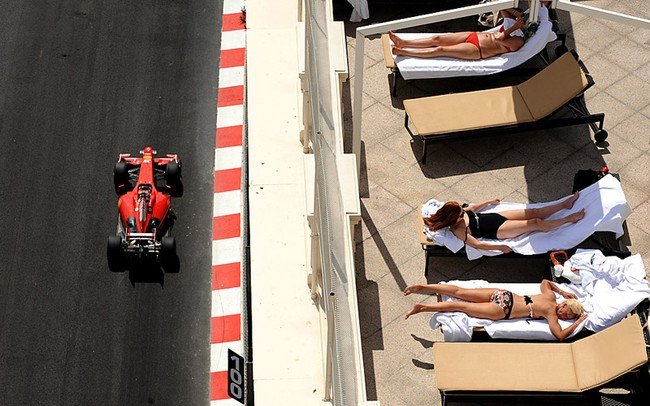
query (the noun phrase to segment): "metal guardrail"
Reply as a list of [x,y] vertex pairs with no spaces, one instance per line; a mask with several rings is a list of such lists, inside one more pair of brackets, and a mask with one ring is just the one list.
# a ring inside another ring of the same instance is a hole
[[[326,369],[325,400],[337,405],[356,405],[359,398],[354,331],[353,317],[348,294],[356,287],[348,285],[347,253],[345,233],[350,233],[345,213],[340,182],[338,177],[337,158],[338,151],[342,151],[335,126],[335,114],[332,101],[336,93],[332,86],[332,78],[328,32],[330,20],[329,0],[305,0],[306,11],[305,15],[306,51],[305,67],[311,112],[311,138],[315,162],[315,200],[314,209],[320,248],[322,302],[328,323],[327,364]],[[312,286],[319,282],[312,276]]]

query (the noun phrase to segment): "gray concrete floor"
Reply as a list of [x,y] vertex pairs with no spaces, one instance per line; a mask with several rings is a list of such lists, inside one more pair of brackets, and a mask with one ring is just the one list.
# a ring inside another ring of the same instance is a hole
[[[389,94],[390,75],[384,65],[379,39],[368,39],[365,43],[361,185],[363,223],[356,231],[357,250],[356,254],[357,282],[368,396],[384,405],[440,405],[439,394],[435,386],[431,346],[443,336],[428,327],[428,317],[419,315],[404,322],[403,315],[417,301],[429,301],[430,297],[416,295],[404,297],[401,292],[408,284],[428,282],[423,275],[424,255],[417,241],[415,226],[419,206],[432,197],[442,200],[475,201],[492,198],[521,202],[542,202],[570,194],[574,172],[579,169],[598,169],[603,165],[620,174],[624,190],[634,213],[627,220],[631,251],[642,255],[646,266],[650,265],[650,51],[650,32],[580,15],[558,12],[561,31],[568,34],[568,47],[576,49],[595,79],[596,85],[586,93],[586,102],[591,112],[604,112],[609,137],[605,146],[596,146],[587,125],[468,141],[456,141],[430,147],[427,165],[418,164],[419,145],[412,145],[411,138],[403,127],[403,99],[519,83],[525,78],[508,76],[400,82],[396,99]],[[536,282],[544,277],[544,261],[495,259],[471,261],[464,259],[437,259],[431,263],[430,283],[453,279],[485,279],[495,282]],[[370,1],[372,23],[459,6],[458,0],[418,5]],[[649,18],[645,0],[594,0],[589,5]],[[475,17],[423,28],[431,32],[476,30]],[[346,27],[351,82],[348,92],[354,87],[355,28],[361,25],[347,22]],[[347,133],[351,133],[350,103],[345,118]],[[347,20],[347,9],[340,7],[338,19]],[[535,60],[525,66],[540,66]]]

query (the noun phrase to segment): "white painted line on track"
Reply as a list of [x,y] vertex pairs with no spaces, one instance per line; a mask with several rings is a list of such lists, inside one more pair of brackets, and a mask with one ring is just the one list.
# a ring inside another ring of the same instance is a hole
[[240,314],[242,309],[242,290],[240,287],[212,290],[212,302],[211,317],[220,317],[229,315]]
[[228,368],[228,348],[240,355],[242,354],[242,343],[240,339],[240,341],[236,341],[220,343],[214,343],[210,345],[211,359],[210,372],[226,371]]
[[233,399],[224,399],[222,400],[213,400],[210,402],[210,406],[243,406],[239,402]]
[[241,201],[241,190],[234,190],[232,191],[214,193],[213,217],[228,215],[234,214],[241,213],[242,204]]
[[243,0],[224,0],[223,3],[223,10],[222,14],[231,14],[240,13],[245,3]]
[[245,35],[246,31],[243,29],[239,30],[228,31],[222,32],[221,45],[221,50],[240,49],[245,47]]
[[224,170],[242,167],[242,146],[231,146],[233,147],[216,148],[215,155],[214,170]]
[[241,261],[241,247],[242,241],[241,237],[230,238],[212,241],[212,265],[220,265],[239,262]]
[[244,105],[234,105],[232,106],[226,106],[218,108],[217,121],[217,128],[229,127],[234,126],[243,125],[244,119]]
[[244,67],[242,66],[235,67],[221,68],[219,73],[219,77],[218,84],[219,88],[224,88],[244,85]]

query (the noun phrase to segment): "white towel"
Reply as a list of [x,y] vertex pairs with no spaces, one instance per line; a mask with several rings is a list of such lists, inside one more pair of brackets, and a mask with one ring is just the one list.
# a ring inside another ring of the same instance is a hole
[[350,17],[350,22],[359,22],[363,19],[369,19],[369,12],[367,0],[347,0],[353,6],[353,10]]
[[578,295],[586,298],[583,304],[589,315],[585,323],[585,327],[593,331],[600,331],[610,326],[618,321],[631,311],[643,300],[650,297],[650,285],[646,279],[645,268],[641,256],[637,254],[624,259],[613,257],[607,257],[597,250],[579,250],[571,258],[571,262],[574,268],[578,269],[581,279],[581,283],[576,289]]
[[[611,175],[607,175],[597,182],[582,190],[572,209],[562,209],[547,219],[556,219],[585,209],[585,217],[581,220],[574,224],[569,223],[548,232],[534,232],[521,235],[513,239],[497,240],[481,239],[481,240],[510,246],[514,252],[525,255],[539,254],[556,250],[573,248],[597,231],[607,231],[614,232],[617,238],[624,234],[622,224],[631,213],[631,209],[628,205],[620,182]],[[447,228],[433,232],[424,227],[424,231],[428,238],[435,244],[445,246],[455,253],[463,247],[464,242],[458,238]],[[502,202],[498,205],[489,207],[481,211],[485,213],[498,212],[505,210],[542,207],[555,204],[569,198],[567,197],[546,203],[524,204]],[[502,251],[480,250],[466,245],[467,256],[470,260],[477,259],[484,255],[491,256],[500,255]],[[428,216],[436,212],[442,203],[433,199],[423,205],[422,216]]]

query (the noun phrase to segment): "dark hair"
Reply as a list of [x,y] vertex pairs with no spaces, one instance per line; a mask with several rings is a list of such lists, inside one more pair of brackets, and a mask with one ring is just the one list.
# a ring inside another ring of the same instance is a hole
[[533,36],[537,31],[539,27],[539,23],[537,22],[528,22],[524,27],[522,30],[524,34],[525,40],[527,40]]
[[424,217],[424,222],[430,231],[436,231],[445,227],[449,227],[455,224],[458,219],[463,212],[461,205],[457,202],[451,201],[445,203],[436,213],[428,217]]

